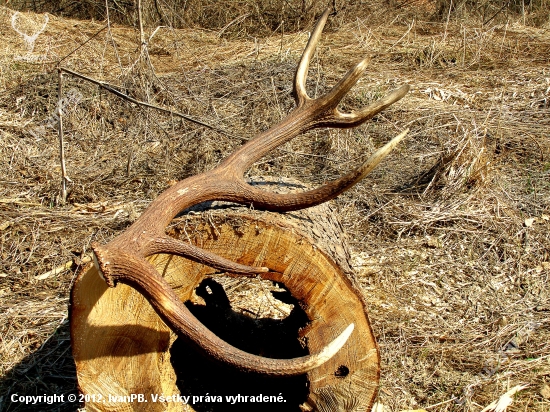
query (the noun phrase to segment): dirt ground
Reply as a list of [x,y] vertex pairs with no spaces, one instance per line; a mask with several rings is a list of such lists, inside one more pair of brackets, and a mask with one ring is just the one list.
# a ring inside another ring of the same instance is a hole
[[[293,177],[315,186],[344,174],[404,128],[412,129],[408,137],[370,176],[335,201],[353,251],[353,264],[369,306],[369,314],[382,354],[382,371],[377,411],[483,411],[507,409],[483,409],[516,387],[509,411],[550,411],[550,34],[547,29],[524,26],[520,20],[486,26],[398,19],[385,24],[359,19],[324,35],[311,65],[307,87],[312,96],[332,87],[355,62],[370,55],[370,67],[341,107],[347,110],[361,107],[406,82],[413,90],[402,100],[358,129],[317,131],[301,136],[254,165],[249,174]],[[13,19],[14,11],[0,7],[0,349],[0,411],[44,410],[11,403],[10,394],[77,393],[68,329],[68,295],[78,269],[89,260],[90,242],[107,242],[135,220],[151,200],[176,180],[210,169],[242,143],[283,118],[295,105],[291,95],[294,69],[309,35],[305,31],[264,38],[226,36],[224,31],[147,29],[148,53],[140,55],[139,34],[132,28],[48,16],[25,13]],[[58,102],[58,62],[65,68],[113,86],[137,99],[151,101],[212,126],[204,127],[173,115],[131,104],[86,80],[64,74],[62,95],[68,196],[65,204],[60,199],[61,173],[55,109]],[[74,410],[74,404],[64,404],[58,410]]]

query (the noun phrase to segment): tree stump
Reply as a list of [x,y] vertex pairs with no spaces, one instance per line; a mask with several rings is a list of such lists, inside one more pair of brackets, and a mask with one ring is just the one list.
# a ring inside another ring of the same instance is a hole
[[[261,275],[262,280],[218,273],[212,268],[174,255],[158,254],[148,258],[198,319],[224,340],[246,351],[271,358],[289,358],[319,351],[353,322],[355,329],[344,347],[331,360],[304,376],[275,378],[236,371],[208,359],[168,328],[143,296],[125,283],[109,289],[94,266],[85,267],[78,276],[71,294],[71,335],[79,387],[85,400],[87,410],[114,411],[258,411],[370,411],[377,391],[379,376],[379,353],[367,316],[365,304],[349,264],[349,254],[342,229],[330,204],[325,204],[297,212],[283,213],[260,212],[233,205],[217,204],[202,210],[195,209],[174,220],[167,230],[168,234],[241,264],[270,267],[271,271]],[[285,192],[302,189],[298,183],[278,183],[276,191]],[[255,182],[273,191],[274,182]]]

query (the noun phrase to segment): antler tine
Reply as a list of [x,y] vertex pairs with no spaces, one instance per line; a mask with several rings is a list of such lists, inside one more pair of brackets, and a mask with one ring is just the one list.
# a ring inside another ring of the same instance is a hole
[[330,12],[330,8],[327,8],[317,23],[310,37],[296,71],[294,81],[294,92],[297,106],[299,107],[305,104],[310,98],[307,94],[306,87],[305,85],[310,62],[322,33]]
[[305,82],[310,60],[320,37],[329,13],[330,9],[327,9],[318,22],[310,38],[296,72],[295,77],[295,90],[297,106],[295,110],[280,123],[249,141],[220,164],[218,168],[230,173],[238,179],[241,179],[247,169],[255,162],[272,150],[289,141],[305,131],[321,127],[348,128],[358,126],[403,97],[410,89],[410,85],[404,85],[384,97],[364,108],[350,113],[343,113],[337,109],[338,104],[356,83],[362,75],[368,64],[368,58],[361,61],[344,76],[326,95],[313,99],[308,96],[305,89]]
[[153,239],[150,245],[148,245],[148,249],[144,256],[150,256],[154,254],[163,253],[172,254],[186,258],[206,265],[218,270],[246,275],[253,275],[268,272],[270,268],[264,267],[257,267],[238,264],[206,250],[200,248],[188,243],[183,242],[169,236],[163,235]]
[[373,170],[396,146],[408,133],[410,129],[406,129],[373,154],[358,168],[348,173],[341,178],[315,189],[301,193],[285,194],[279,194],[258,189],[246,183],[242,184],[244,194],[242,200],[252,203],[255,208],[274,211],[290,211],[302,209],[318,205],[334,198],[354,185],[361,180]]
[[366,107],[357,111],[350,113],[342,113],[336,107],[345,96],[357,82],[365,70],[369,62],[369,58],[365,58],[354,67],[348,71],[344,77],[324,96],[318,99],[320,104],[328,108],[334,108],[333,112],[328,114],[327,119],[324,123],[321,123],[322,126],[337,127],[356,127],[372,117],[400,99],[410,90],[410,86],[406,84],[395,90],[388,95],[380,99]]
[[[218,337],[199,321],[180,300],[165,279],[159,275],[154,267],[148,262],[119,250],[114,252],[96,243],[92,244],[95,262],[100,274],[109,286],[115,286],[118,282],[128,284],[140,292],[148,301],[159,315],[172,330],[184,336],[201,348],[209,355],[218,360],[244,371],[254,372],[274,376],[287,376],[303,374],[320,366],[330,359],[344,346],[354,329],[354,323],[350,324],[331,342],[320,351],[314,354],[291,359],[276,359],[253,355],[234,347]],[[119,259],[111,259],[115,256]]]
[[406,95],[410,89],[409,85],[405,84],[392,92],[388,95],[380,99],[366,107],[357,111],[353,111],[350,113],[343,113],[337,109],[334,112],[334,117],[326,124],[332,127],[345,128],[349,128],[358,126],[376,115]]
[[357,82],[362,75],[366,68],[369,62],[369,58],[366,58],[361,61],[354,67],[348,71],[344,77],[334,86],[329,93],[319,99],[321,101],[327,106],[329,107],[331,106],[335,108],[340,102],[342,99]]

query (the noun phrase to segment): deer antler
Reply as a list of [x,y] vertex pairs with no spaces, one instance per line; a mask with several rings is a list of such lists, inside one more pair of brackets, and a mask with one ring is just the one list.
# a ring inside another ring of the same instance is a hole
[[363,60],[347,73],[341,81],[325,95],[314,100],[307,95],[305,84],[309,64],[329,14],[327,9],[320,19],[311,35],[296,72],[294,86],[297,107],[281,122],[245,144],[214,169],[200,175],[196,175],[179,182],[160,195],[146,210],[134,224],[107,245],[93,244],[94,262],[100,274],[111,288],[120,282],[133,286],[144,295],[167,324],[175,331],[185,336],[208,354],[239,369],[274,375],[286,375],[301,374],[321,365],[337,353],[352,333],[354,325],[350,325],[335,339],[320,352],[299,358],[285,360],[264,358],[244,352],[224,342],[198,321],[178,298],[165,280],[145,258],[154,254],[165,253],[186,257],[220,270],[250,275],[266,272],[269,268],[240,265],[194,246],[172,238],[165,234],[165,229],[177,214],[189,207],[205,201],[220,200],[252,205],[256,208],[275,211],[286,211],[302,209],[325,202],[335,197],[362,179],[388,154],[407,133],[403,132],[373,154],[362,166],[339,179],[314,190],[296,194],[275,194],[258,189],[245,182],[244,173],[256,161],[272,150],[302,133],[315,128],[324,127],[346,128],[358,126],[401,98],[408,92],[409,86],[405,85],[367,107],[353,113],[343,113],[338,110],[337,105],[357,81],[366,68],[367,60]]

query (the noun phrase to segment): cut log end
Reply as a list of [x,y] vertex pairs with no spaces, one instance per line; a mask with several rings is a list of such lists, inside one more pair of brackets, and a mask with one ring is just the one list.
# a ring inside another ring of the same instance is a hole
[[[269,267],[270,271],[259,275],[263,281],[288,289],[287,293],[266,290],[265,286],[245,296],[246,305],[236,303],[235,295],[244,294],[238,288],[222,281],[213,269],[177,256],[159,254],[151,257],[150,261],[164,277],[179,297],[201,321],[223,339],[245,351],[268,357],[291,358],[319,352],[336,338],[336,345],[345,342],[335,356],[304,376],[285,378],[265,378],[228,369],[205,358],[164,324],[143,296],[124,284],[109,289],[93,265],[81,272],[72,291],[71,329],[79,386],[83,393],[123,396],[143,392],[149,403],[131,403],[132,410],[201,410],[197,405],[189,405],[192,409],[184,409],[181,403],[151,403],[151,397],[158,394],[187,396],[218,395],[226,402],[226,396],[270,394],[282,397],[305,410],[334,411],[356,405],[353,410],[369,410],[376,394],[379,376],[379,354],[366,313],[364,303],[349,267],[349,256],[340,226],[327,204],[309,210],[284,214],[261,213],[242,208],[222,208],[180,218],[171,225],[170,235],[244,265]],[[262,313],[262,306],[276,306],[268,296],[292,309],[284,319]],[[88,402],[87,408],[116,411],[127,408],[129,404]],[[252,283],[256,280],[239,277],[235,281]]]

